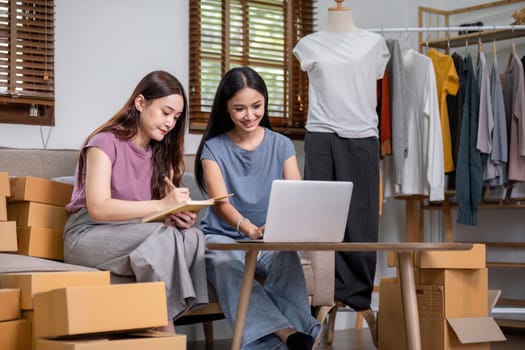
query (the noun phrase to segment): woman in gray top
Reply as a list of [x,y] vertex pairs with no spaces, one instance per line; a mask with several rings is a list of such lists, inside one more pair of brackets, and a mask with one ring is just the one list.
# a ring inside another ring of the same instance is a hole
[[[240,67],[228,71],[219,84],[206,130],[200,143],[196,157],[195,172],[198,184],[211,197],[234,192],[233,197],[206,210],[200,225],[208,242],[233,242],[237,239],[257,239],[263,237],[265,220],[271,185],[274,179],[301,179],[293,145],[287,137],[272,131],[267,111],[268,97],[266,86],[262,78],[252,68]],[[302,267],[297,252],[262,251],[258,257],[256,273],[264,279],[264,283],[254,282],[241,349],[311,349],[320,331],[320,325],[311,314]],[[220,305],[231,326],[234,322],[244,266],[244,251],[221,251],[207,250],[206,255],[206,264],[209,282],[215,287]]]

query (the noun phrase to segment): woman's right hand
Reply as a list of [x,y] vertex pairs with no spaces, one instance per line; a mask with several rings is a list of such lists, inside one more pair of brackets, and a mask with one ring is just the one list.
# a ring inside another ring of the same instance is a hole
[[163,179],[166,186],[166,191],[167,193],[163,200],[166,202],[166,206],[169,207],[174,205],[191,199],[189,195],[189,189],[184,187],[176,187],[170,179],[166,176],[164,176]]
[[250,237],[252,239],[262,239],[264,234],[265,225],[258,227],[257,226],[250,223],[250,226],[247,232],[247,234],[246,236]]
[[178,203],[184,202],[190,200],[189,189],[184,187],[175,187],[161,200],[164,202],[164,206],[166,207],[170,207]]

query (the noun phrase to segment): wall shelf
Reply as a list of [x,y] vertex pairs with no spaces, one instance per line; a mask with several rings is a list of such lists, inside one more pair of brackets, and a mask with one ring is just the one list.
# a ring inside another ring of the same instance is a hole
[[420,49],[426,46],[440,49],[447,50],[448,48],[466,46],[466,44],[471,45],[478,45],[480,39],[482,43],[488,42],[506,40],[525,36],[525,31],[522,30],[506,29],[501,30],[487,30],[476,33],[471,33],[462,35],[452,36],[448,38],[436,39],[420,42]]
[[[423,33],[419,33],[419,46],[420,52],[425,46],[444,50],[448,52],[449,48],[470,45],[477,45],[480,41],[484,43],[486,42],[507,40],[525,36],[524,26],[520,25],[513,25],[503,26],[497,25],[483,26],[476,27],[468,27],[464,29],[470,33],[461,35],[451,35],[453,30],[444,30],[437,34],[437,38],[423,38]],[[452,28],[457,34],[459,27],[450,27],[451,23],[451,17],[459,15],[469,14],[473,12],[490,9],[522,3],[525,7],[525,1],[521,0],[503,0],[451,10],[444,10],[420,6],[418,9],[418,16],[419,26],[429,28],[442,26]],[[509,9],[509,19],[512,19],[513,9]]]

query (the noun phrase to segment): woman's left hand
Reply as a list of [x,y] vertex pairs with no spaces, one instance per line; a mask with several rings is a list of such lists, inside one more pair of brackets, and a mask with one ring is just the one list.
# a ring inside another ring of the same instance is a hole
[[180,212],[167,216],[165,222],[166,225],[172,225],[178,228],[184,229],[189,228],[195,225],[197,214],[193,212],[187,211],[182,211],[184,212]]

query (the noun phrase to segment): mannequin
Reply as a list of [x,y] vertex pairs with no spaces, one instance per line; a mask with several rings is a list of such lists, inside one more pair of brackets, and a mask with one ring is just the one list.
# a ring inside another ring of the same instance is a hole
[[[350,8],[342,7],[343,0],[336,0],[337,6],[328,9],[328,22],[325,30],[312,33],[300,39],[292,51],[309,77],[309,100],[304,147],[305,155],[304,180],[339,181],[353,181],[354,187],[345,233],[344,242],[378,242],[379,208],[379,137],[377,107],[377,80],[382,78],[390,55],[383,36],[366,30],[360,30],[354,25]],[[339,305],[346,305],[361,313],[368,323],[375,344],[377,339],[374,313],[371,309],[371,302],[377,257],[375,252],[335,252],[335,299]]]
[[327,27],[327,31],[332,32],[348,32],[357,31],[358,29],[355,25],[352,16],[351,9],[347,7],[342,6],[343,0],[339,0],[336,7],[329,8],[328,12]]

